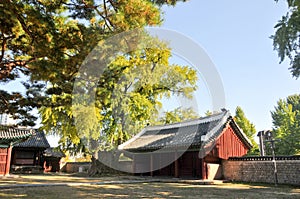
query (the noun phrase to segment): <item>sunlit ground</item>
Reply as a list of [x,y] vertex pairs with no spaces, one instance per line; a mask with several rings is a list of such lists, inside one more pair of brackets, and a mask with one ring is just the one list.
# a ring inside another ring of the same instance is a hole
[[99,178],[89,177],[78,177],[70,175],[64,174],[65,175],[59,174],[51,174],[35,175],[30,174],[26,175],[12,175],[8,177],[0,177],[0,186],[10,184],[34,184],[55,183],[88,183],[115,180],[134,179],[134,177],[132,176],[123,176],[115,177],[117,176],[109,177],[103,177]]
[[[300,187],[286,186],[281,185],[276,187],[272,185],[263,184],[261,185],[229,183],[214,185],[193,185],[181,183],[140,183],[136,184],[121,184],[99,185],[90,185],[86,184],[80,185],[56,186],[52,186],[17,188],[10,188],[0,189],[0,198],[184,198],[264,198],[300,198]],[[98,182],[108,180],[130,179],[132,177],[116,177],[94,178],[84,178],[61,176],[22,176],[18,178],[11,178],[4,182],[5,179],[0,179],[2,185],[6,184],[13,185],[13,183],[32,184],[42,183],[65,182]]]

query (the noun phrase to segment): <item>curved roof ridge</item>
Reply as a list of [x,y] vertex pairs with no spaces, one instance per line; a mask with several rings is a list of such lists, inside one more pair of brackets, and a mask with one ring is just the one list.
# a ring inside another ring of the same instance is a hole
[[188,126],[192,125],[196,125],[205,123],[210,122],[221,119],[222,117],[226,116],[230,116],[230,114],[228,110],[222,110],[222,112],[215,113],[209,116],[202,117],[195,119],[188,120],[171,124],[160,125],[150,126],[145,127],[145,130],[159,130],[171,128],[176,128]]
[[[168,143],[168,140],[174,140],[176,135],[183,138],[177,139],[172,144],[172,146],[186,144],[185,141],[191,144],[200,144],[202,141],[209,142],[210,139],[223,129],[224,125],[231,117],[229,111],[224,109],[220,112],[206,117],[167,125],[149,126],[143,129],[136,135],[118,147],[119,150],[130,148],[160,147],[160,145],[164,145]],[[186,133],[182,133],[178,134],[179,130],[177,129],[185,129],[186,132],[186,127],[197,126],[197,128],[191,132],[195,136],[187,136]],[[201,141],[203,134],[205,139]],[[150,142],[150,137],[153,138]]]
[[8,139],[21,138],[33,135],[34,133],[33,129],[23,129],[13,126],[6,126],[0,125],[0,139]]
[[33,129],[21,129],[17,127],[13,126],[8,126],[0,125],[0,145],[7,147],[14,144],[15,143],[22,140],[27,139],[33,135],[34,135],[34,133]]
[[30,137],[30,138],[23,142],[21,142],[15,145],[15,147],[29,147],[44,148],[48,148],[51,146],[46,138],[45,133],[43,131],[35,130],[33,136]]

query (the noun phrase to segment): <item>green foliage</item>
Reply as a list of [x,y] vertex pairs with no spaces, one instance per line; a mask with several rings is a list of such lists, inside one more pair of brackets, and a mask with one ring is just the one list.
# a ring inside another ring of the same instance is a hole
[[[0,80],[5,86],[5,82],[14,80],[19,77],[25,76],[29,76],[29,82],[23,82],[26,90],[26,96],[20,92],[16,94],[19,96],[14,100],[15,104],[10,101],[9,103],[13,108],[6,112],[20,119],[21,124],[24,125],[24,120],[29,125],[34,125],[34,117],[27,111],[33,108],[39,108],[47,102],[44,93],[46,89],[46,82],[61,83],[68,89],[67,85],[72,77],[72,68],[77,66],[73,63],[79,62],[80,59],[71,58],[75,53],[76,49],[81,49],[81,53],[77,53],[77,57],[84,55],[83,40],[81,40],[81,29],[86,31],[86,27],[73,20],[67,20],[63,13],[66,9],[63,5],[64,1],[52,1],[52,4],[48,1],[15,1],[5,0],[0,3],[0,36],[1,40],[0,47],[1,52],[0,57]],[[18,114],[21,108],[27,110],[22,112],[22,115]],[[7,92],[5,96],[17,96]],[[20,100],[27,102],[22,104]],[[45,92],[50,93],[51,89]],[[2,108],[0,112],[5,112]]]
[[276,146],[276,154],[281,155],[294,155],[300,153],[300,94],[296,94],[287,97],[286,99],[281,99],[278,101],[274,111],[271,112],[274,127],[273,131],[275,134],[275,139],[277,139]]
[[159,121],[153,122],[153,124],[170,124],[187,120],[199,118],[199,117],[191,108],[187,109],[183,109],[180,107],[172,111],[168,111],[164,113],[164,114],[160,119]]
[[[195,85],[197,80],[196,71],[186,66],[170,65],[168,60],[171,55],[171,52],[164,43],[152,38],[148,41],[147,35],[143,37],[142,43],[149,42],[155,48],[145,48],[122,55],[117,56],[108,66],[103,72],[102,76],[96,84],[96,99],[95,103],[89,104],[89,99],[90,94],[88,90],[80,93],[80,98],[77,105],[86,109],[91,105],[97,107],[93,110],[82,114],[77,112],[76,121],[76,126],[80,127],[84,137],[90,137],[101,142],[101,147],[108,148],[116,146],[122,143],[141,130],[156,117],[163,97],[169,97],[174,94],[186,97],[190,97],[190,93],[196,89]],[[93,137],[89,132],[95,132],[97,124],[101,127],[96,131],[100,136]],[[84,118],[89,118],[87,122],[86,123]],[[85,85],[79,81],[78,84]],[[94,121],[93,122],[93,118],[98,118]],[[94,128],[92,122],[96,125]]]
[[249,121],[246,117],[244,112],[241,107],[238,106],[236,109],[235,114],[234,120],[243,131],[250,140],[253,146],[251,150],[249,151],[247,155],[258,155],[259,153],[259,149],[257,144],[254,139],[254,138],[256,135],[256,130],[254,124]]
[[[49,133],[59,134],[61,138],[60,143],[63,148],[70,148],[84,150],[85,146],[95,149],[95,145],[101,143],[103,148],[120,144],[146,125],[157,113],[161,99],[175,94],[190,97],[190,93],[195,90],[196,72],[187,66],[170,65],[168,61],[171,55],[171,51],[165,44],[146,35],[142,37],[155,48],[143,48],[123,54],[118,54],[111,63],[102,63],[105,69],[100,77],[94,77],[92,68],[86,76],[78,70],[91,50],[98,46],[102,46],[103,52],[99,53],[106,56],[112,46],[104,46],[104,41],[108,38],[123,31],[158,25],[162,22],[160,6],[164,4],[174,5],[176,1],[123,0],[113,1],[74,0],[70,1],[63,0],[45,1],[30,0],[20,1],[5,0],[0,3],[0,80],[2,84],[13,81],[22,76],[27,76],[29,80],[23,83],[25,87],[26,93],[11,93],[4,91],[0,91],[0,113],[7,113],[20,120],[22,125],[34,125],[35,118],[28,112],[38,107],[42,119],[43,129]],[[138,37],[136,42],[130,42],[124,41],[124,46],[134,50],[132,44],[141,42]],[[82,89],[80,96],[73,96],[73,90],[74,85]],[[90,94],[94,90],[96,94],[96,100],[90,100]],[[86,90],[86,83],[92,90]],[[84,80],[75,82],[75,78]],[[101,56],[94,59],[101,60]]]
[[[131,0],[111,1],[105,1],[99,4],[91,0],[81,1],[83,0],[65,1],[67,0],[42,1],[32,0],[20,1],[2,0],[0,4],[0,80],[5,86],[5,82],[12,81],[22,76],[29,76],[29,80],[26,84],[41,90],[41,87],[36,87],[36,82],[47,82],[50,87],[44,87],[42,91],[51,94],[71,93],[73,81],[79,67],[86,56],[99,40],[103,39],[111,35],[128,29],[161,23],[159,7],[146,1]],[[34,117],[29,114],[24,114],[20,116],[19,106],[16,106],[8,112],[21,119],[21,123],[27,119],[26,124],[34,125]],[[41,99],[44,94],[38,94],[38,99],[31,95],[31,99],[28,100],[27,109],[39,106],[46,101]],[[6,92],[4,96],[0,98],[2,103],[4,98],[15,98],[17,95],[20,98],[28,98],[20,92],[13,94]],[[126,16],[126,21],[122,22],[117,18],[121,15]],[[0,114],[8,111],[0,110]],[[136,6],[140,3],[141,6]]]
[[211,116],[213,113],[209,110],[208,110],[205,112],[205,116]]
[[289,10],[286,15],[282,17],[274,27],[276,31],[274,35],[270,37],[273,39],[273,44],[274,48],[278,53],[281,63],[287,56],[291,61],[291,65],[290,69],[293,76],[297,78],[300,76],[300,56],[299,52],[300,48],[300,39],[299,41],[300,35],[300,0],[287,0],[288,4]]
[[184,2],[188,0],[150,0],[150,1],[159,5],[164,5],[162,4],[170,5],[174,5],[179,1],[180,1]]

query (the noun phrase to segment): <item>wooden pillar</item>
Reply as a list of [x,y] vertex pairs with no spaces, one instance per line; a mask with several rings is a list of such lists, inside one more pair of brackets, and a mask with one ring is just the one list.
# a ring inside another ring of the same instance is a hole
[[175,154],[175,176],[173,177],[178,178],[179,178],[179,169],[178,154],[176,149]]
[[42,165],[41,161],[42,153],[40,150],[38,153],[38,165]]
[[154,170],[153,165],[153,155],[151,152],[150,157],[150,176],[153,176],[153,168]]
[[195,177],[197,176],[197,163],[196,165],[197,158],[195,156],[195,152],[192,152],[192,176]]
[[9,146],[7,149],[6,165],[4,176],[5,175],[9,175],[10,167],[11,160],[12,146]]
[[207,179],[207,174],[206,163],[204,159],[205,158],[201,159],[202,171],[202,179]]

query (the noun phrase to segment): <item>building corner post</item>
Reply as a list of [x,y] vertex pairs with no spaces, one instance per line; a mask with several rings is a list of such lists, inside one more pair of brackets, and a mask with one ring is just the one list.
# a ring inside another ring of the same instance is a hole
[[9,175],[10,171],[11,157],[12,149],[12,145],[9,145],[8,149],[7,147],[7,151],[6,166],[4,175],[7,176],[5,175]]

